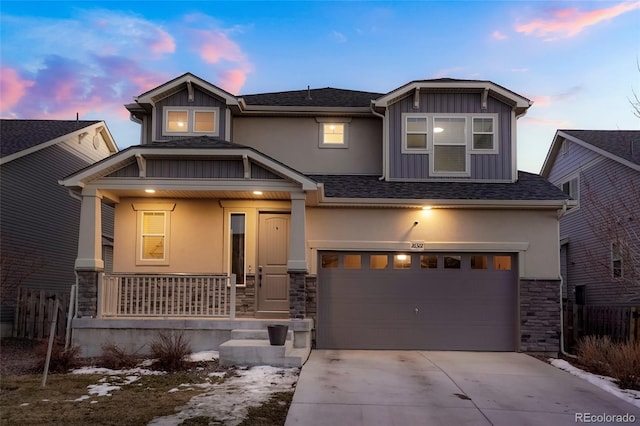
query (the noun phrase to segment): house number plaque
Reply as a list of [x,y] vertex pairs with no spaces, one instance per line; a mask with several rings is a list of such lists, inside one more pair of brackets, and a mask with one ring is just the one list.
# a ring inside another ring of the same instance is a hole
[[424,241],[411,241],[410,244],[410,248],[413,250],[420,250],[424,249]]

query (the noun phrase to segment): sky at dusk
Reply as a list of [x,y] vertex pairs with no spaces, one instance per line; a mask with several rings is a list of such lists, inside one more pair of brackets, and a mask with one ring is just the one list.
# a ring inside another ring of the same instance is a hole
[[556,129],[640,129],[640,120],[634,116],[630,101],[640,90],[640,1],[421,1],[332,1],[247,2],[239,1],[29,1],[0,0],[0,114],[1,118],[54,119],[104,119],[120,149],[139,143],[140,126],[130,121],[125,105],[144,92],[189,71],[235,95],[326,87],[387,93],[411,81],[441,77],[490,80],[534,101],[526,116],[518,121],[518,169],[539,173]]

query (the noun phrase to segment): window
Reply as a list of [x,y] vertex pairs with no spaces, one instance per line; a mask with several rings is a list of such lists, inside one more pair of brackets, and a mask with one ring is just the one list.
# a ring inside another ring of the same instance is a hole
[[165,260],[166,229],[166,212],[142,212],[141,252],[141,260]]
[[494,117],[473,117],[472,127],[473,133],[472,149],[480,151],[493,151],[495,147],[494,128]]
[[573,199],[577,200],[579,196],[579,192],[578,179],[577,177],[562,183],[561,188],[565,194],[569,195]]
[[466,173],[468,168],[467,166],[466,127],[466,118],[462,117],[435,117],[433,127],[433,170],[434,174],[441,173]]
[[619,243],[611,243],[611,270],[613,278],[621,278],[624,276],[622,248]]
[[332,268],[330,269],[338,268],[339,262],[339,260],[338,255],[334,254],[322,254],[321,259],[322,268]]
[[386,269],[388,265],[388,256],[386,255],[370,255],[370,269]]
[[461,256],[444,256],[444,268],[447,269],[460,269],[461,267]]
[[319,124],[319,148],[348,148],[348,126],[351,119],[339,118],[329,118],[319,117],[315,119]]
[[245,268],[245,253],[246,249],[245,244],[245,213],[240,213],[238,214],[231,214],[230,218],[231,250],[230,256],[231,264],[231,273],[236,275],[236,285],[245,285],[246,281]]
[[411,255],[403,254],[398,254],[394,256],[393,261],[393,268],[396,269],[410,269],[411,267]]
[[485,255],[472,255],[471,258],[471,269],[488,269],[488,257]]
[[509,256],[494,256],[493,260],[494,266],[494,270],[498,270],[509,271],[511,270],[511,257]]
[[438,257],[435,255],[421,255],[420,258],[421,265],[421,269],[437,269],[438,265]]
[[344,268],[347,269],[361,269],[361,255],[352,254],[350,255],[344,255]]
[[170,232],[171,228],[170,224],[171,214],[175,207],[175,203],[134,203],[132,206],[137,213],[136,236],[136,265],[169,265],[170,255]]
[[428,118],[423,115],[410,115],[408,114],[404,116],[403,127],[404,128],[403,135],[404,139],[403,148],[403,152],[420,151],[418,150],[426,151],[428,148]]
[[219,136],[219,130],[217,124],[219,108],[203,107],[164,107],[164,117],[163,136],[187,136],[207,134],[208,135]]

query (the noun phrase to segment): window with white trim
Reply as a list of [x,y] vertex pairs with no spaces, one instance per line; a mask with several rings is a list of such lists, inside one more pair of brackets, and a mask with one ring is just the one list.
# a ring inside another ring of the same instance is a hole
[[401,153],[406,154],[429,154],[430,176],[453,177],[470,175],[470,156],[482,154],[498,154],[499,149],[498,126],[498,114],[493,113],[481,114],[442,114],[402,113],[402,146]]
[[348,136],[349,124],[351,120],[350,118],[333,118],[317,117],[316,120],[319,124],[319,148],[348,148]]
[[215,107],[164,107],[164,113],[163,136],[183,136],[204,135],[219,136],[219,131],[218,124],[219,108]]
[[150,204],[142,203],[134,203],[133,208],[137,214],[136,237],[136,265],[169,265],[170,257],[170,225],[171,213],[175,207],[175,203],[154,203]]
[[[579,177],[574,177],[561,183],[560,188],[564,193],[579,203]],[[570,210],[570,212],[575,210],[575,208]]]
[[613,242],[611,245],[610,255],[611,257],[611,272],[613,278],[622,278],[624,275],[624,270],[622,250],[623,248],[620,244]]

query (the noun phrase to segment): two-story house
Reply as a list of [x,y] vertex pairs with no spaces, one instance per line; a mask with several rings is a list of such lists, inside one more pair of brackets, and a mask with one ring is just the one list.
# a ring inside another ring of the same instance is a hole
[[[0,124],[0,251],[1,278],[0,307],[1,333],[4,337],[12,334],[17,295],[20,287],[43,291],[49,294],[68,295],[75,282],[74,265],[77,255],[80,200],[69,196],[68,190],[58,184],[58,180],[82,167],[87,166],[119,151],[105,122],[96,120],[25,120],[1,119]],[[104,255],[109,270],[111,262],[111,243],[113,236],[113,209],[104,204],[104,219],[99,243],[105,246]]]
[[[540,176],[516,170],[517,120],[532,106],[529,100],[492,82],[445,79],[414,81],[385,94],[328,88],[234,96],[189,72],[139,96],[127,108],[141,127],[141,143],[66,178],[61,182],[82,197],[82,228],[76,269],[81,278],[78,318],[74,322],[75,340],[89,348],[101,339],[145,339],[156,329],[187,329],[195,348],[227,345],[239,335],[231,330],[262,327],[268,322],[287,323],[294,332],[294,347],[308,346],[312,334],[317,348],[474,350],[558,352],[560,326],[560,263],[558,253],[558,216],[573,204],[563,192]],[[115,205],[114,274],[103,275],[98,237],[100,203]]]
[[557,130],[542,170],[541,174],[562,189],[579,204],[560,220],[561,257],[562,275],[565,282],[565,297],[570,303],[582,305],[640,305],[640,131],[624,130]]

